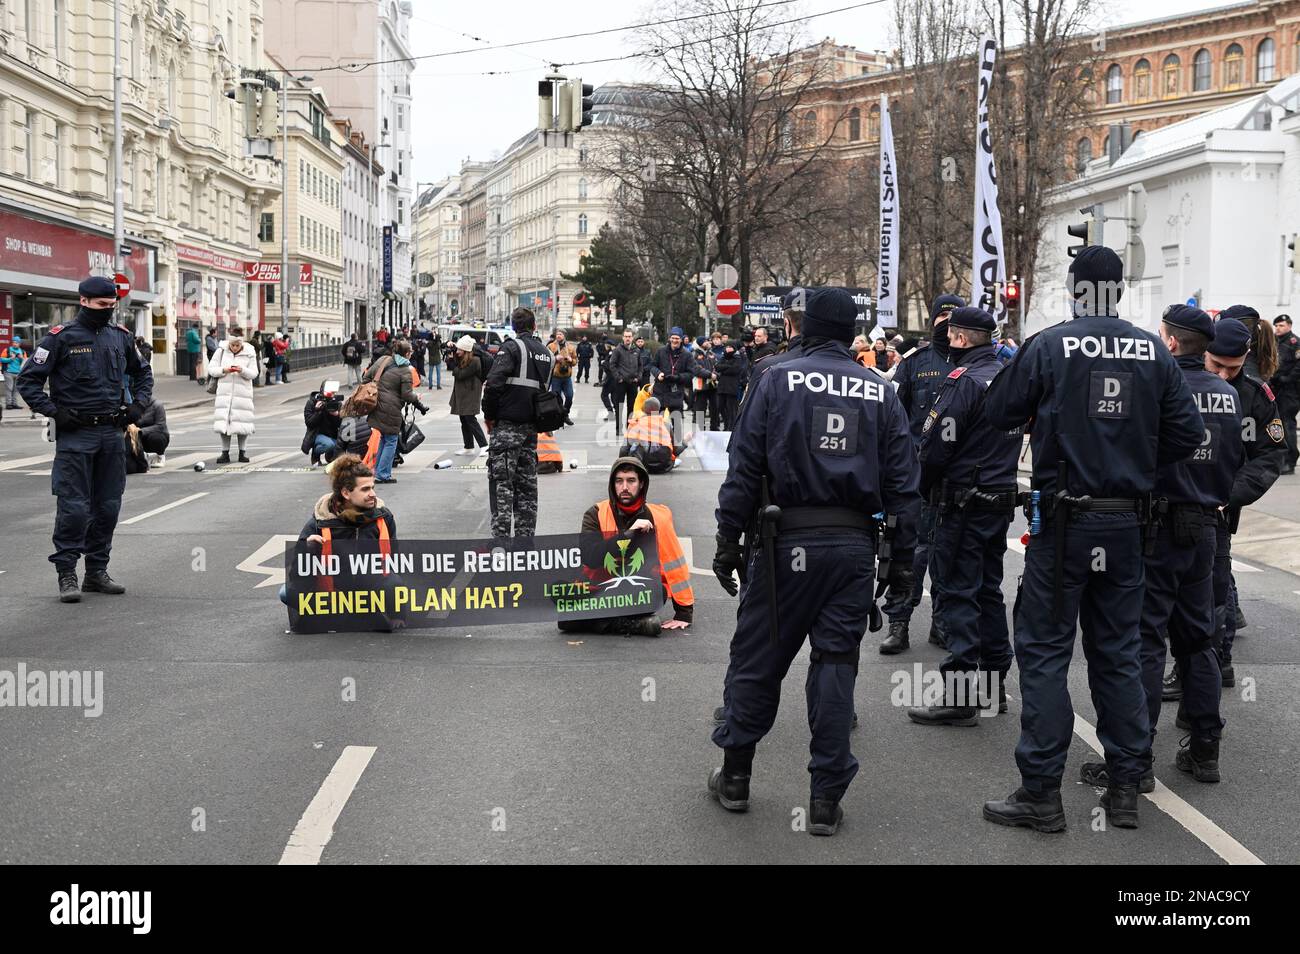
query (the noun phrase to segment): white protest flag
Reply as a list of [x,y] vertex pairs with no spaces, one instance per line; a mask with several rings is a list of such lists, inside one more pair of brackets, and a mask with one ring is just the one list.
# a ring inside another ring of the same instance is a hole
[[899,316],[898,268],[899,264],[899,201],[892,127],[888,107],[888,97],[882,93],[880,111],[879,247],[876,287],[876,322],[869,336],[875,341],[884,337],[883,327],[897,328]]
[[1000,215],[997,203],[997,180],[988,119],[988,104],[996,52],[996,41],[986,34],[980,39],[977,120],[976,176],[975,185],[971,295],[972,301],[980,307],[991,312],[1000,325],[1005,321],[1005,304],[1001,297],[995,302],[986,287],[999,282],[1002,288],[1007,277]]

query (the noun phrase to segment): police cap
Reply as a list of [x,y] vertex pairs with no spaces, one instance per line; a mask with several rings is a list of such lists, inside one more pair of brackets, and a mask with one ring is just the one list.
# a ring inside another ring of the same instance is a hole
[[991,314],[984,310],[974,306],[963,306],[953,310],[949,316],[949,327],[987,331],[991,333],[997,331],[997,323]]
[[852,296],[843,288],[831,287],[821,287],[808,290],[805,300],[805,316],[802,331],[808,337],[822,337],[849,343],[853,340],[858,312]]
[[945,294],[937,297],[931,304],[930,317],[932,321],[941,316],[949,314],[955,309],[965,307],[967,302],[958,295]]
[[1221,315],[1214,325],[1215,334],[1207,349],[1210,353],[1223,357],[1240,357],[1245,355],[1249,349],[1251,340],[1250,330],[1240,320],[1231,317],[1225,318]]
[[1162,320],[1166,325],[1200,333],[1210,340],[1214,339],[1216,334],[1214,323],[1208,314],[1202,310],[1189,305],[1179,303],[1170,305],[1165,309],[1162,315]]
[[1244,322],[1258,321],[1261,317],[1257,310],[1250,306],[1242,304],[1234,304],[1219,312],[1219,319],[1231,318]]
[[87,299],[100,298],[117,298],[117,289],[113,280],[102,276],[91,276],[82,281],[78,287],[79,295]]

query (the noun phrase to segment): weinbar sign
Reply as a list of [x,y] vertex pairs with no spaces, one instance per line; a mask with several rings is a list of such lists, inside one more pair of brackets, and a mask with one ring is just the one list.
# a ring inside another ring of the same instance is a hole
[[[20,276],[24,290],[45,288],[39,279],[53,279],[76,284],[93,274],[111,277],[115,274],[112,236],[72,226],[32,218],[0,207],[0,271]],[[130,242],[130,254],[124,262],[134,290],[146,294],[153,293],[153,249]]]
[[[281,262],[247,262],[244,266],[244,281],[251,284],[279,284],[281,280]],[[298,281],[300,285],[311,285],[313,281],[313,263],[302,263],[298,265],[299,273]]]

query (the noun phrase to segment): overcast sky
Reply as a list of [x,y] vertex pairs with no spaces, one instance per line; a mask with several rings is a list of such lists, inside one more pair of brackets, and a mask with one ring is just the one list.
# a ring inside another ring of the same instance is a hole
[[[434,181],[459,170],[462,159],[492,159],[536,123],[536,83],[547,71],[547,63],[589,60],[624,55],[631,49],[629,32],[573,40],[542,42],[507,50],[486,50],[417,61],[413,84],[415,173],[420,182]],[[411,32],[412,53],[417,56],[625,26],[655,17],[655,6],[638,0],[465,0],[416,0]],[[874,6],[808,19],[803,26],[810,43],[826,37],[867,51],[891,47],[889,20],[893,0],[884,0]],[[1185,0],[1108,0],[1106,23],[1116,25],[1222,5]],[[613,81],[637,81],[647,75],[635,59],[614,62],[564,68],[563,73],[597,85]],[[847,7],[860,0],[803,0],[792,7],[794,16]],[[510,71],[499,75],[480,75],[486,71]]]

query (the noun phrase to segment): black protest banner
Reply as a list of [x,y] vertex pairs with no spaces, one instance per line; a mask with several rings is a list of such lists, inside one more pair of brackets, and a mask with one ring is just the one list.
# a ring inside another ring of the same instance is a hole
[[528,622],[555,623],[561,621],[654,613],[663,605],[664,595],[656,540],[652,532],[618,538],[592,534],[557,535],[509,540],[394,540],[386,554],[378,540],[334,540],[325,555],[319,545],[298,542],[286,544],[285,565],[290,629],[296,633],[370,631]]

